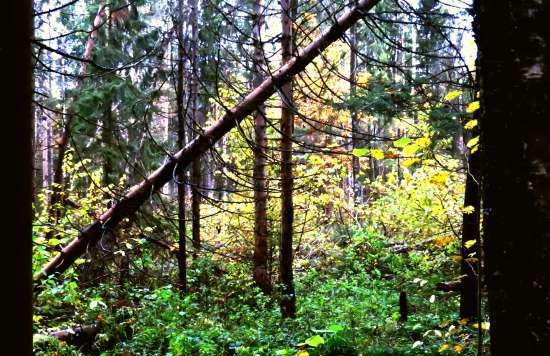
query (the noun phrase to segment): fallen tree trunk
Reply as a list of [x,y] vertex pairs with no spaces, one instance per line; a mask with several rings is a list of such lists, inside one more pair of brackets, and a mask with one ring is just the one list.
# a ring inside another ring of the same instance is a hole
[[453,292],[460,291],[462,288],[462,283],[459,279],[454,281],[450,281],[440,282],[436,284],[436,291]]
[[165,164],[160,167],[140,183],[130,189],[128,193],[97,220],[83,229],[80,234],[67,245],[34,277],[35,289],[39,287],[42,281],[54,274],[61,274],[79,257],[85,252],[88,245],[96,243],[101,237],[103,232],[113,230],[122,219],[132,214],[155,192],[173,178],[173,174],[186,167],[197,157],[213,146],[215,142],[221,138],[247,116],[253,113],[259,105],[269,98],[279,88],[297,74],[304,70],[307,65],[326,48],[341,36],[371,8],[380,0],[361,0],[356,5],[343,15],[320,37],[311,43],[306,48],[275,72],[251,92],[236,106],[227,110],[222,117],[170,158]]
[[100,331],[102,326],[100,322],[88,325],[80,325],[69,328],[64,330],[56,331],[51,332],[47,334],[35,334],[34,338],[35,340],[40,339],[51,337],[58,339],[60,341],[66,342],[67,344],[79,346],[92,342],[95,337]]

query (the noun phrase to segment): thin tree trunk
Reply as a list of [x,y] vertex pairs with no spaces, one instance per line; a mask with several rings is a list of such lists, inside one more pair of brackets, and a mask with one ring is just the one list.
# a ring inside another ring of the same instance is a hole
[[550,348],[550,122],[550,34],[548,23],[550,16],[550,2],[537,0],[516,1],[510,0],[477,0],[475,4],[476,16],[474,25],[479,51],[481,118],[482,178],[484,269],[488,291],[491,343],[491,355],[548,355]]
[[[282,317],[296,317],[296,299],[293,281],[293,223],[294,219],[293,202],[292,144],[293,126],[293,77],[281,87],[282,103],[281,120],[281,220],[280,263],[280,276],[282,288],[282,293],[280,305]],[[296,0],[281,0],[282,14],[282,36],[281,40],[283,65],[290,62],[294,52],[293,37],[293,29],[296,7]]]
[[[72,128],[73,114],[69,112],[66,116],[66,119],[61,136],[58,142],[58,154],[54,169],[52,187],[52,193],[50,197],[49,210],[50,219],[57,223],[60,216],[60,205],[62,201],[62,195],[64,182],[63,175],[63,168],[65,156],[67,151]],[[101,25],[106,13],[104,6],[100,6],[93,23],[91,33],[86,44],[85,50],[82,57],[85,61],[83,61],[80,71],[80,75],[85,75],[87,71],[88,63],[87,61],[92,58],[93,49],[98,35],[98,30]],[[81,87],[83,79],[80,77],[77,81],[77,88]]]
[[461,273],[462,277],[460,303],[460,318],[474,319],[478,314],[478,266],[480,257],[478,252],[480,248],[480,194],[479,153],[475,152],[468,157],[467,164],[467,173],[465,187],[464,206],[470,206],[474,208],[472,212],[463,214],[461,261]]
[[[177,21],[178,58],[176,90],[177,112],[177,145],[178,149],[182,149],[185,144],[184,86],[184,74],[185,70],[184,65],[185,58],[184,47],[183,13],[184,9],[183,4],[183,0],[178,0],[177,11],[176,17]],[[178,270],[178,281],[180,292],[185,293],[187,289],[187,280],[186,275],[187,271],[186,258],[186,237],[185,214],[185,170],[181,169],[177,175],[178,184],[177,185],[178,209],[178,250],[177,254]]]
[[377,4],[380,0],[361,0],[350,11],[343,15],[320,37],[311,43],[301,52],[267,78],[257,87],[253,90],[236,106],[228,110],[223,116],[204,131],[202,135],[197,136],[182,149],[170,157],[166,163],[161,166],[140,183],[131,188],[126,195],[100,216],[98,220],[83,228],[78,236],[63,248],[61,252],[46,264],[40,272],[34,276],[35,288],[39,288],[42,281],[54,274],[60,274],[67,270],[75,260],[85,252],[88,245],[96,243],[105,229],[114,230],[120,221],[137,211],[143,203],[147,201],[153,192],[157,192],[165,184],[172,179],[174,170],[177,163],[177,172],[188,166],[196,156],[204,153],[248,115],[252,114],[256,110],[257,106],[266,100],[280,87],[305,68],[315,57],[336,40],[352,25],[365,15],[367,11]]
[[[356,96],[357,80],[357,41],[356,26],[352,26],[349,33],[350,53],[350,75],[349,79],[350,89],[350,98],[352,99]],[[352,179],[351,186],[354,203],[357,203],[361,195],[361,187],[359,183],[358,178],[360,171],[360,164],[359,157],[352,155]],[[352,150],[360,147],[358,134],[360,129],[357,113],[353,104],[350,110],[352,134],[351,135]]]
[[[255,283],[267,294],[271,292],[271,283],[268,271],[268,237],[267,214],[267,194],[266,161],[267,147],[265,109],[265,104],[261,103],[254,114],[255,128],[254,163],[253,174],[254,186],[255,220],[254,235],[253,276]],[[254,43],[254,53],[253,57],[254,63],[253,82],[254,86],[260,85],[263,80],[263,72],[266,65],[264,52],[260,34],[264,22],[263,7],[262,0],[254,0],[253,5],[252,18],[253,22],[252,31],[252,35]]]
[[[192,72],[190,78],[191,87],[190,92],[191,115],[195,134],[199,134],[201,130],[202,119],[198,109],[198,81],[200,76],[197,62],[198,56],[198,0],[193,0],[190,2],[191,10],[191,15],[190,15],[192,31],[191,56],[191,68]],[[191,190],[192,200],[191,204],[192,216],[192,230],[193,252],[193,260],[198,258],[201,245],[200,226],[200,216],[201,192],[200,187],[202,186],[201,181],[201,158],[198,154],[192,164],[192,179]]]

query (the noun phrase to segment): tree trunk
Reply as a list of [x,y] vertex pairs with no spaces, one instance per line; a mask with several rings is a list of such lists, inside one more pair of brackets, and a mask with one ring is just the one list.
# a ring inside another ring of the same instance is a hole
[[[176,88],[177,114],[177,145],[178,149],[182,149],[185,144],[185,132],[184,97],[184,76],[185,70],[184,31],[183,10],[184,12],[183,0],[178,0],[176,17],[177,21],[178,58]],[[177,179],[178,222],[178,250],[177,254],[178,272],[178,283],[181,294],[187,292],[187,280],[186,275],[187,271],[186,258],[186,249],[185,200],[186,191],[185,180],[185,169],[178,170]]]
[[478,315],[478,294],[479,262],[481,257],[479,254],[481,241],[480,240],[480,194],[479,153],[475,152],[468,157],[467,162],[467,169],[464,200],[464,206],[470,206],[474,208],[472,212],[463,214],[461,260],[461,273],[462,277],[461,281],[460,310],[460,318],[475,319]]
[[[293,123],[293,81],[292,76],[281,88],[282,103],[281,120],[281,200],[281,230],[280,253],[280,275],[282,290],[280,306],[282,316],[292,318],[296,316],[295,294],[293,282],[293,251],[292,247],[293,237],[293,224],[294,218],[293,199],[292,145]],[[294,53],[294,36],[293,29],[296,7],[296,0],[281,0],[282,14],[282,35],[281,40],[283,65],[289,63]]]
[[[352,99],[356,96],[357,78],[357,41],[356,26],[351,26],[349,35],[350,49],[350,75],[349,79],[350,89],[350,98]],[[361,196],[361,187],[358,180],[360,169],[360,164],[359,157],[352,155],[352,179],[351,186],[354,203],[357,203]],[[358,135],[360,128],[357,115],[357,112],[354,105],[351,105],[350,115],[351,117],[351,126],[352,130],[351,137],[352,149],[360,148],[359,145],[359,139]]]
[[30,41],[33,36],[33,10],[32,1],[22,0],[4,3],[5,16],[2,22],[2,32],[9,35],[4,37],[1,47],[2,51],[2,60],[3,80],[10,85],[2,96],[2,108],[4,136],[2,140],[3,145],[2,150],[10,159],[3,173],[4,179],[4,187],[3,198],[9,207],[3,213],[7,237],[3,242],[1,268],[5,272],[2,284],[6,291],[11,291],[3,296],[7,306],[1,319],[9,325],[2,333],[2,354],[26,356],[32,355],[32,298],[30,284],[32,271],[32,229],[33,217],[31,205],[32,201],[31,163],[32,157],[31,137],[32,129],[32,68],[31,64],[32,56]]
[[[74,115],[70,112],[66,116],[66,120],[63,127],[63,131],[58,142],[58,154],[53,173],[52,192],[49,204],[49,213],[50,219],[57,223],[60,216],[60,205],[62,201],[62,195],[64,182],[63,177],[63,168],[65,155],[68,148],[72,127],[72,123]],[[91,59],[93,50],[98,34],[98,30],[101,25],[106,13],[104,6],[100,6],[95,18],[82,58],[84,59],[80,71],[80,75],[86,75],[88,63],[87,61]],[[81,76],[77,81],[76,87],[80,89],[83,79]]]
[[479,51],[481,116],[482,186],[485,271],[488,293],[492,355],[547,355],[550,349],[550,148],[550,34],[548,23],[550,16],[550,2],[537,0],[514,1],[510,0],[479,0],[475,2],[476,10],[475,28]]
[[[255,282],[262,291],[268,295],[271,291],[271,283],[268,271],[268,237],[267,214],[267,194],[266,161],[267,147],[265,109],[265,104],[261,102],[254,115],[255,127],[254,166],[253,170],[254,190],[255,214],[253,268],[253,277]],[[266,65],[264,52],[260,34],[264,21],[264,8],[261,0],[254,0],[252,12],[252,35],[254,43],[254,52],[253,57],[254,63],[253,82],[254,86],[260,85],[263,80],[263,73]]]
[[128,193],[95,221],[83,229],[76,238],[63,248],[61,252],[45,265],[41,271],[34,276],[35,288],[39,288],[41,282],[51,275],[63,273],[80,255],[84,253],[88,244],[96,243],[104,229],[114,229],[121,220],[137,211],[142,204],[147,201],[153,192],[157,192],[165,184],[172,179],[174,170],[177,164],[176,172],[185,168],[193,161],[194,157],[203,153],[247,116],[253,113],[259,104],[266,100],[280,87],[301,71],[321,52],[340,37],[347,29],[361,18],[371,8],[380,0],[361,0],[354,8],[339,18],[336,23],[287,63],[275,71],[233,108],[227,110],[223,116],[171,157],[165,163],[138,184],[131,188]]
[[[191,68],[192,72],[190,76],[190,94],[191,113],[194,131],[196,135],[200,134],[202,121],[203,121],[198,109],[198,81],[200,76],[197,62],[198,54],[198,0],[193,0],[190,2],[191,10],[190,14],[192,33],[191,50]],[[200,228],[200,214],[201,192],[200,187],[202,186],[201,173],[201,158],[198,154],[192,163],[192,179],[191,190],[192,200],[191,204],[192,216],[192,230],[193,252],[193,260],[198,258],[201,245]]]

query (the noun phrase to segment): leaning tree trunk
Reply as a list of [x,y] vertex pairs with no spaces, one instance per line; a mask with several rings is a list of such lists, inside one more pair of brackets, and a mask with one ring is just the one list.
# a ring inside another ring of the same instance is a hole
[[550,2],[537,0],[514,1],[510,0],[477,0],[475,28],[479,52],[481,117],[482,176],[483,221],[485,264],[485,274],[488,290],[491,343],[491,354],[495,356],[506,355],[548,355],[550,348],[550,86],[550,33],[548,23],[550,16]]
[[[293,205],[292,140],[293,128],[293,117],[292,76],[281,88],[282,105],[281,118],[281,131],[282,135],[281,142],[281,210],[280,265],[280,276],[282,288],[282,292],[280,305],[282,317],[294,318],[296,315],[296,307],[295,303],[296,299],[293,281],[293,251],[292,247],[294,214]],[[294,51],[293,40],[293,29],[296,7],[296,0],[281,0],[282,14],[282,35],[281,39],[282,53],[282,61],[283,65],[290,62]]]
[[[271,283],[268,271],[268,237],[267,214],[267,189],[266,166],[267,143],[266,132],[265,104],[261,103],[254,114],[255,128],[254,165],[253,171],[255,214],[253,268],[253,277],[255,282],[262,291],[267,294],[271,292]],[[264,8],[261,0],[254,0],[253,4],[252,15],[253,24],[252,29],[252,35],[254,43],[254,52],[253,57],[254,65],[253,82],[254,86],[259,86],[263,80],[266,63],[260,34],[261,28],[264,23]]]
[[157,192],[165,184],[171,180],[175,168],[177,173],[189,165],[197,155],[204,153],[248,115],[252,114],[256,110],[257,106],[266,100],[280,87],[305,68],[318,55],[333,42],[339,39],[342,34],[352,25],[365,15],[367,11],[379,2],[379,0],[361,0],[350,11],[343,15],[320,37],[307,46],[303,51],[296,55],[253,90],[236,106],[227,110],[223,116],[190,142],[182,149],[168,158],[167,162],[160,167],[140,183],[131,188],[128,193],[95,221],[83,229],[76,238],[63,248],[61,252],[45,265],[41,271],[34,276],[35,288],[39,288],[42,282],[53,274],[60,274],[67,270],[77,258],[85,252],[88,245],[96,243],[104,230],[115,229],[120,221],[137,211],[142,204],[147,201],[153,192]]

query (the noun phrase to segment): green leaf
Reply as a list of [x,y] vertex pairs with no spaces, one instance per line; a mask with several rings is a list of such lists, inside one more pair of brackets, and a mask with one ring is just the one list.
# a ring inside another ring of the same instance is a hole
[[370,149],[368,148],[357,148],[352,150],[352,154],[357,157],[361,157],[367,155],[370,151]]
[[344,327],[340,325],[336,324],[335,324],[328,326],[328,329],[333,331],[336,332],[343,331],[344,329]]
[[404,147],[410,143],[411,141],[411,139],[407,137],[403,137],[393,142],[394,147],[400,148]]
[[310,346],[312,347],[316,347],[320,345],[325,343],[325,342],[324,338],[319,335],[315,335],[305,340],[305,343]]

